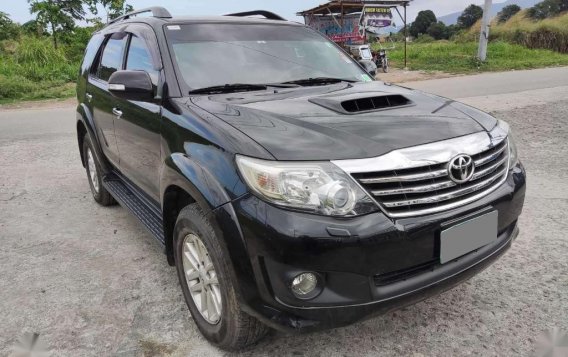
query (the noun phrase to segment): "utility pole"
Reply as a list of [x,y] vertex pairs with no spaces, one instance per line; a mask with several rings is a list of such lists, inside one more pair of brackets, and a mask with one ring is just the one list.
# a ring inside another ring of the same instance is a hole
[[492,0],[485,0],[484,9],[482,20],[480,36],[478,55],[478,59],[481,61],[485,61],[487,57],[487,48],[489,36],[490,24],[492,5]]

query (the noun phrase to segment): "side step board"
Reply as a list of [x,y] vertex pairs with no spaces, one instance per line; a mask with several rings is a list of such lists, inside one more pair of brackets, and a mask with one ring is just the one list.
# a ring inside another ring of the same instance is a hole
[[162,217],[149,207],[140,196],[134,193],[124,182],[121,178],[113,174],[108,174],[103,180],[103,185],[119,204],[130,211],[148,230],[155,238],[163,244],[165,244],[163,229],[163,222]]

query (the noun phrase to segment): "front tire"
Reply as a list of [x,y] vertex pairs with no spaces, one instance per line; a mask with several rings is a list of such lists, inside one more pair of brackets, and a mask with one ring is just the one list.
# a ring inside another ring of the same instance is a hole
[[267,333],[268,328],[255,318],[246,314],[241,310],[234,281],[231,277],[231,267],[228,256],[221,244],[221,238],[217,236],[209,220],[196,203],[184,208],[179,214],[174,231],[174,253],[177,272],[183,294],[192,317],[201,332],[207,340],[223,349],[230,350],[238,350],[255,343]]
[[94,200],[102,206],[109,206],[116,203],[114,199],[102,184],[103,180],[101,166],[94,152],[93,145],[89,136],[85,134],[83,142],[83,163],[84,161],[90,188],[94,199]]

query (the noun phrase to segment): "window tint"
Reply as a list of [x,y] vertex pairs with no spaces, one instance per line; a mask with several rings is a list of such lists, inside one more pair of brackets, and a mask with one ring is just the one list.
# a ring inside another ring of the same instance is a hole
[[126,68],[128,70],[143,70],[147,72],[150,76],[154,84],[158,83],[157,82],[158,72],[154,68],[152,58],[144,40],[136,36],[132,35],[128,52]]
[[81,73],[85,73],[85,72],[89,71],[100,47],[104,39],[103,35],[94,35],[89,42],[85,51],[84,58],[81,67]]
[[127,37],[125,34],[114,34],[107,42],[104,48],[97,75],[101,79],[107,81],[110,77],[112,73],[122,68],[123,52],[125,45]]

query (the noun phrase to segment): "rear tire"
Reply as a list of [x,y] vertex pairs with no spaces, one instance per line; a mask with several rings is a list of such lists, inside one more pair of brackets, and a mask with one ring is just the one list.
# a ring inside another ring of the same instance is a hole
[[[240,305],[231,272],[232,268],[229,263],[229,258],[222,247],[220,239],[215,232],[209,220],[197,204],[193,204],[184,208],[179,214],[174,231],[174,254],[176,267],[183,294],[192,317],[200,331],[207,340],[223,349],[233,351],[252,345],[262,338],[267,333],[268,328],[255,318],[243,312]],[[205,301],[200,294],[206,294]],[[206,311],[202,308],[207,304]]]
[[103,181],[101,166],[94,152],[93,145],[87,133],[83,141],[83,158],[85,165],[87,176],[93,197],[96,202],[103,206],[109,206],[117,203],[106,189],[102,183]]

